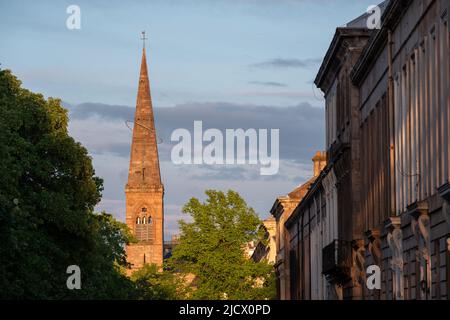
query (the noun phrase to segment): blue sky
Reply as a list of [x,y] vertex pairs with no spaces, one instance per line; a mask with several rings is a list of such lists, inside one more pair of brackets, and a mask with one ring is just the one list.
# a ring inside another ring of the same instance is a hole
[[[336,27],[345,23],[362,13],[374,1],[348,0],[252,0],[98,1],[4,1],[0,2],[0,60],[3,68],[9,68],[23,80],[25,86],[49,96],[58,96],[71,103],[94,102],[131,105],[135,104],[135,92],[141,43],[138,36],[142,29],[149,33],[148,54],[151,71],[151,82],[155,105],[162,107],[191,102],[227,101],[237,103],[269,104],[281,106],[304,100],[315,101],[310,81],[314,78],[319,64],[315,63],[303,68],[254,67],[259,63],[276,59],[320,60],[323,56]],[[67,30],[65,23],[67,18],[66,7],[76,3],[81,9],[81,30]],[[267,82],[277,82],[285,86],[263,86]]]
[[[22,80],[24,88],[49,96],[61,98],[70,112],[69,130],[72,135],[86,146],[92,156],[96,172],[106,181],[103,199],[97,209],[110,212],[120,219],[124,218],[124,187],[127,175],[131,135],[123,121],[132,119],[136,96],[141,49],[140,31],[147,30],[147,53],[157,132],[164,142],[159,145],[162,176],[166,191],[165,199],[166,236],[176,233],[182,205],[191,197],[201,197],[206,188],[236,189],[262,217],[266,217],[276,197],[287,193],[310,177],[312,169],[311,158],[316,150],[323,149],[325,133],[323,107],[324,102],[319,91],[313,89],[312,82],[336,28],[352,20],[364,12],[374,1],[358,0],[272,0],[76,1],[10,1],[0,0],[0,67],[10,69]],[[171,130],[181,127],[191,129],[193,120],[204,120],[205,127],[228,128],[280,128],[280,174],[270,178],[258,176],[254,167],[176,167],[169,159],[171,147],[169,140]],[[67,8],[72,3],[81,8],[81,30],[66,29]]]

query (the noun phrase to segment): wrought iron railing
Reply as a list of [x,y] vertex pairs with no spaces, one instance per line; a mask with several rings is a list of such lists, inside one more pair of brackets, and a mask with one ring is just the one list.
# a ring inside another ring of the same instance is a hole
[[343,282],[347,281],[350,277],[352,262],[352,250],[351,243],[347,241],[339,240],[335,240],[322,249],[322,272],[326,277],[331,278],[335,281],[339,282]]

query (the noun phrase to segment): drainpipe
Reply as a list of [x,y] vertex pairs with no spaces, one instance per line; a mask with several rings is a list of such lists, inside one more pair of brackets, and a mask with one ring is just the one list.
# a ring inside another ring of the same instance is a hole
[[395,216],[396,204],[395,192],[396,190],[395,167],[395,120],[394,89],[393,66],[393,45],[392,32],[389,28],[388,33],[388,102],[389,120],[390,142],[390,166],[389,170],[390,174],[390,186],[391,202],[391,206],[389,216]]

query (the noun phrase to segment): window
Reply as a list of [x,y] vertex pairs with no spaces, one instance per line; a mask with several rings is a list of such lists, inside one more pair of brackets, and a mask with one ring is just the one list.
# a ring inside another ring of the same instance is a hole
[[137,218],[137,223],[135,231],[136,238],[140,241],[150,241],[154,240],[154,232],[152,224],[152,217],[150,216],[141,216]]
[[139,206],[136,213],[137,217],[136,220],[135,235],[138,241],[154,241],[154,227],[152,224],[152,217],[149,212],[148,207],[144,206]]

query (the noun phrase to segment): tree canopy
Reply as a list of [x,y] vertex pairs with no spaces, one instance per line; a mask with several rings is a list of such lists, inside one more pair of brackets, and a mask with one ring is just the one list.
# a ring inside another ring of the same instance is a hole
[[[131,240],[126,226],[104,213],[95,215],[94,208],[101,198],[102,180],[96,176],[87,150],[70,136],[67,129],[68,116],[59,99],[46,98],[22,88],[20,81],[7,70],[0,70],[0,243],[0,256],[2,260],[0,267],[0,298],[54,299],[67,298],[126,298],[132,296],[132,282],[121,273],[120,268],[126,265],[124,244]],[[66,270],[69,265],[77,265],[81,268],[82,290],[68,290],[66,286],[67,275]]]
[[186,279],[182,274],[166,269],[162,270],[154,264],[148,264],[136,271],[132,274],[131,279],[135,282],[138,298],[145,300],[177,300],[188,299],[189,297],[190,288],[186,283]]
[[252,208],[248,207],[245,201],[235,191],[221,192],[223,191],[206,190],[207,199],[203,203],[193,197],[184,207],[182,211],[192,217],[192,222],[180,221],[180,242],[174,249],[171,264],[173,269],[193,275],[195,289],[192,293],[193,299],[274,299],[275,289],[273,271],[273,266],[265,262],[256,262],[245,255],[244,248],[251,241],[264,240],[261,227],[262,222]]

